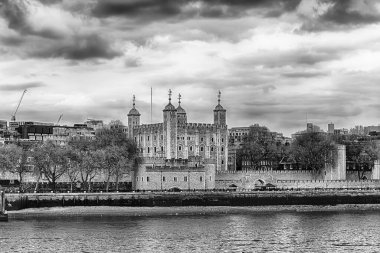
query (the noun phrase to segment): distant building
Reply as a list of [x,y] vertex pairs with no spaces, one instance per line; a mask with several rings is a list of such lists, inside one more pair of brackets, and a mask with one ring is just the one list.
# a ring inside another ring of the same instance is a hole
[[349,130],[344,128],[340,129],[334,129],[334,134],[337,135],[347,135],[349,134]]
[[102,120],[88,119],[85,123],[88,128],[91,128],[95,130],[95,131],[104,127],[104,124]]
[[76,124],[72,127],[68,126],[56,126],[52,124],[47,123],[31,122],[26,122],[20,125],[15,131],[19,133],[18,139],[25,141],[37,141],[42,142],[50,140],[59,145],[66,145],[70,139],[92,139],[95,137],[95,133],[94,129],[88,127],[84,124]]
[[365,128],[361,125],[356,125],[355,127],[350,129],[349,133],[351,134],[358,135],[363,135],[365,134],[364,129]]
[[376,126],[370,126],[364,127],[364,134],[367,135],[380,135],[380,125]]
[[291,139],[293,140],[298,136],[308,133],[313,133],[326,134],[319,126],[315,125],[312,123],[307,123],[306,128],[306,130],[300,131],[297,132],[291,135]]
[[330,134],[334,134],[334,125],[332,122],[328,124],[328,133]]

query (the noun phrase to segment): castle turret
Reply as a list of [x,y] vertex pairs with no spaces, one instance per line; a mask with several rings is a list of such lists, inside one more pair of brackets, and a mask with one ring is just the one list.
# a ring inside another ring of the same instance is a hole
[[220,103],[221,99],[221,93],[219,90],[218,97],[218,105],[215,107],[214,112],[214,124],[219,125],[226,125],[226,110],[222,107]]
[[187,116],[186,112],[181,106],[181,94],[179,94],[178,99],[178,104],[179,104],[176,110],[177,110],[177,123],[180,125],[186,124],[187,122]]
[[133,128],[136,126],[140,125],[140,115],[139,111],[135,108],[135,95],[133,95],[133,106],[131,110],[129,112],[127,116],[128,116],[128,134],[130,138],[133,136]]
[[172,92],[173,91],[169,90],[169,101],[168,105],[166,105],[163,111],[163,116],[164,134],[164,138],[166,141],[166,157],[167,159],[176,158],[176,145],[177,137],[176,139],[177,133],[177,111],[175,107],[171,104],[171,98]]

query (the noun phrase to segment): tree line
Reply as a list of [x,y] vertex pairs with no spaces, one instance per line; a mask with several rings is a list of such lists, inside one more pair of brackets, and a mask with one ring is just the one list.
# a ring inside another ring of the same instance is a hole
[[127,174],[141,162],[139,156],[137,145],[134,141],[128,138],[121,128],[114,127],[109,129],[104,129],[92,139],[72,139],[65,146],[58,145],[51,141],[29,144],[21,143],[10,144],[0,147],[0,172],[9,172],[18,176],[20,183],[19,190],[23,191],[24,178],[27,173],[32,173],[36,179],[34,190],[38,192],[39,182],[43,179],[47,180],[52,191],[56,191],[57,182],[65,176],[70,182],[70,188],[72,192],[76,183],[80,182],[82,187],[88,191],[91,191],[91,184],[96,176],[101,175],[105,176],[105,190],[109,191],[111,182],[116,184],[116,190],[118,190],[120,181],[123,175]]
[[236,165],[238,170],[243,168],[244,162],[249,162],[250,169],[260,169],[267,168],[280,169],[282,165],[279,163],[283,162],[290,163],[294,169],[312,170],[316,173],[320,173],[325,167],[326,163],[334,163],[335,153],[339,144],[346,146],[346,158],[348,166],[348,170],[358,171],[358,175],[359,179],[363,179],[365,171],[373,170],[374,161],[380,158],[380,151],[376,143],[367,137],[355,135],[330,135],[325,133],[315,132],[308,132],[297,135],[292,142],[283,144],[277,140],[275,135],[265,126],[254,125],[250,127],[249,133],[245,135],[236,153]]

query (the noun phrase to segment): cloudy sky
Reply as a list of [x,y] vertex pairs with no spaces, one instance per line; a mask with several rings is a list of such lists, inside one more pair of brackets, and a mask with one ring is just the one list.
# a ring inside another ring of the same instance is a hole
[[222,104],[227,110],[229,127],[246,126],[257,123],[288,135],[305,127],[306,113],[309,121],[317,124],[325,129],[331,120],[338,127],[351,127],[355,125],[378,125],[380,121],[380,0],[212,0],[191,1],[179,0],[0,0],[0,119],[9,120],[24,89],[28,89],[16,119],[49,122],[56,122],[60,114],[64,114],[61,123],[68,124],[82,122],[89,118],[102,119],[107,122],[113,119],[120,119],[126,123],[126,116],[132,104],[132,95],[136,95],[137,107],[142,115],[142,122],[150,124],[150,89],[153,88],[153,122],[162,122],[162,109],[167,103],[168,89],[172,89],[174,99],[181,93],[182,105],[187,112],[189,122],[212,122],[212,111],[216,104],[218,90],[222,91]]

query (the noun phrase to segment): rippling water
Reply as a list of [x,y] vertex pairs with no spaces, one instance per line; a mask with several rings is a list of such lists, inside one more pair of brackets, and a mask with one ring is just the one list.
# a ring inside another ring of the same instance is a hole
[[172,216],[150,217],[69,217],[57,218],[49,217],[12,220],[8,223],[0,223],[0,252],[152,252],[380,252],[380,213],[373,211],[353,211],[351,212],[276,212],[241,214]]

